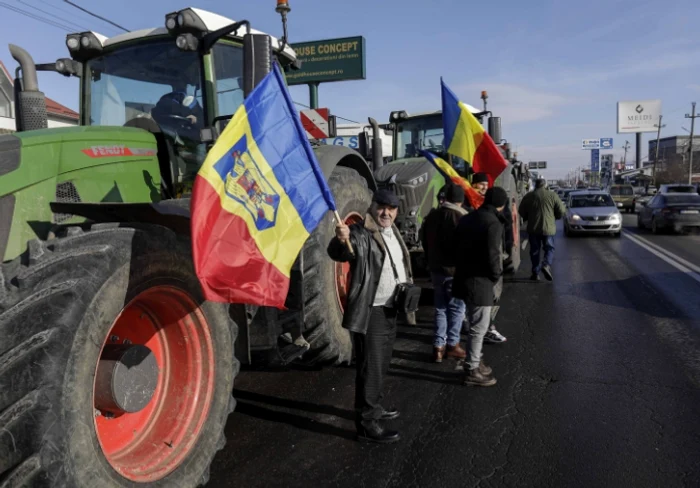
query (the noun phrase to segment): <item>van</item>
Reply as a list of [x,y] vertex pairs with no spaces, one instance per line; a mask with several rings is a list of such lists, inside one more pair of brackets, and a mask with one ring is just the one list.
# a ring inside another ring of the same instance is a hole
[[635,202],[636,198],[633,185],[627,184],[619,184],[617,185],[612,185],[610,189],[610,194],[618,209],[630,212],[635,212]]

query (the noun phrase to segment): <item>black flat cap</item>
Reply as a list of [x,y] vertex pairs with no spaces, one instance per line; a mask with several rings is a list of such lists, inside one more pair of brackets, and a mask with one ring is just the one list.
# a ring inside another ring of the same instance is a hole
[[381,189],[374,193],[373,201],[379,205],[384,205],[394,207],[399,207],[399,197],[391,191],[387,189]]

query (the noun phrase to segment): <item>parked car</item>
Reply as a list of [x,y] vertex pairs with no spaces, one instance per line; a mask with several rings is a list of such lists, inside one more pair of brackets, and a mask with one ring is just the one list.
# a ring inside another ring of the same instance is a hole
[[577,190],[569,188],[568,188],[563,190],[560,196],[561,199],[564,204],[567,204],[569,195],[573,192]]
[[610,194],[615,203],[617,208],[629,212],[635,212],[635,201],[636,197],[633,186],[628,184],[618,184],[616,185],[612,185],[610,189]]
[[684,232],[692,228],[700,229],[700,195],[696,193],[657,193],[647,204],[643,206],[638,215],[638,227],[642,229],[651,228],[652,232],[657,234],[665,230],[672,230],[676,232]]
[[696,186],[691,184],[665,184],[660,186],[660,193],[697,193]]
[[606,191],[578,191],[570,193],[567,212],[564,221],[564,231],[566,236],[570,237],[577,234],[587,234],[591,233],[610,234],[620,238],[622,226],[622,216],[613,199]]

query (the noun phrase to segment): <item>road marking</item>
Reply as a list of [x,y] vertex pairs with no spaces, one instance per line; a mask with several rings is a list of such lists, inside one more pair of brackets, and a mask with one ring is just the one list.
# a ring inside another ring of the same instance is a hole
[[700,274],[700,267],[684,259],[677,255],[639,235],[635,234],[634,237],[640,240],[649,246],[675,260],[686,267],[689,268],[695,272]]
[[697,266],[654,244],[645,239],[625,231],[622,235],[636,244],[650,252],[680,271],[681,271],[699,283],[700,283],[700,268]]

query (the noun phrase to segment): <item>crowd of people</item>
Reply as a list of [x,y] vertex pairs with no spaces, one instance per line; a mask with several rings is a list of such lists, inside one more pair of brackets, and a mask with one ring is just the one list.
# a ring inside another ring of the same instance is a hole
[[[439,193],[439,206],[430,213],[423,224],[422,241],[433,283],[435,315],[434,320],[433,361],[440,363],[445,357],[463,361],[464,385],[488,387],[497,384],[492,369],[483,362],[483,342],[502,343],[507,339],[496,330],[494,322],[503,286],[505,247],[510,242],[505,231],[510,213],[509,196],[502,187],[490,187],[486,174],[477,173],[472,176],[472,187],[483,196],[483,203],[476,209],[469,204],[461,187],[448,183]],[[371,207],[363,221],[349,227],[341,222],[337,223],[335,236],[328,246],[328,255],[336,261],[350,262],[352,277],[343,325],[352,334],[357,366],[355,404],[358,440],[385,443],[397,442],[400,438],[398,431],[386,429],[384,421],[399,418],[399,410],[383,407],[383,380],[389,368],[396,332],[397,317],[408,312],[400,291],[413,279],[409,254],[394,223],[398,213],[399,199],[393,192],[381,188],[374,195]],[[549,281],[553,279],[551,267],[554,249],[555,220],[564,216],[561,203],[554,193],[546,189],[545,180],[538,180],[535,190],[525,195],[517,211],[528,224],[533,280],[538,280],[541,272]],[[465,350],[460,343],[463,329],[469,335]],[[544,248],[544,259],[540,260],[540,250]]]

